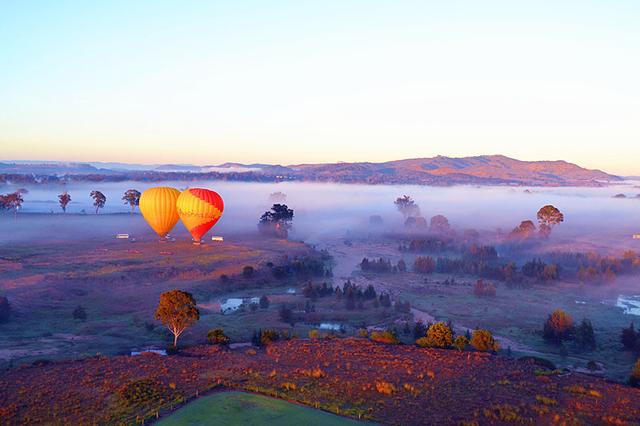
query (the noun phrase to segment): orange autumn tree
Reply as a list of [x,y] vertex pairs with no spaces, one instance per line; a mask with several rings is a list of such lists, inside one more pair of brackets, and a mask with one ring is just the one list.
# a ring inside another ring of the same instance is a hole
[[196,301],[190,293],[175,289],[161,294],[159,304],[155,314],[155,318],[168,328],[174,336],[174,341],[173,346],[177,348],[177,342],[178,338],[187,328],[196,323],[199,319],[199,311],[196,306]]
[[559,342],[570,337],[573,331],[573,321],[572,317],[561,309],[557,309],[550,315],[545,323],[543,333],[544,338],[548,340]]

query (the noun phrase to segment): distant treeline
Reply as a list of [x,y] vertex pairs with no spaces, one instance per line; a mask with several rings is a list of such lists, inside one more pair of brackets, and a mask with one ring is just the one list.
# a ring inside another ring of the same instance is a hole
[[[413,271],[420,273],[464,274],[480,278],[502,281],[510,284],[551,282],[560,279],[571,280],[593,284],[613,283],[619,275],[640,274],[640,257],[635,251],[626,251],[621,257],[603,256],[594,252],[583,253],[579,252],[555,252],[544,254],[529,260],[522,261],[523,252],[518,251],[516,257],[511,249],[504,250],[508,255],[499,256],[497,247],[474,244],[469,245],[450,239],[432,236],[424,238],[411,240],[400,245],[399,250],[405,253],[415,253],[444,254],[440,256],[419,256],[414,260]],[[395,266],[387,259],[365,259],[360,264],[362,271],[379,273],[390,272],[402,272],[408,269],[402,259]]]

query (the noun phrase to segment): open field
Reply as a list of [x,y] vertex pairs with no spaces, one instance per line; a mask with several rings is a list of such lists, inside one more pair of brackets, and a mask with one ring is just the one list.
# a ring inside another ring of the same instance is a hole
[[[562,281],[525,287],[509,287],[503,283],[487,280],[497,286],[496,297],[478,297],[473,294],[473,286],[478,277],[462,275],[403,273],[363,273],[358,266],[363,257],[389,259],[393,262],[403,259],[410,268],[417,255],[399,252],[396,241],[372,236],[366,238],[352,239],[346,244],[341,240],[326,241],[318,246],[335,255],[334,279],[339,281],[348,279],[364,288],[370,284],[379,292],[389,292],[393,299],[411,301],[415,320],[432,321],[451,321],[458,333],[464,333],[467,329],[484,328],[492,331],[501,343],[503,353],[510,351],[515,356],[535,355],[547,358],[561,367],[586,371],[585,365],[592,360],[601,364],[602,369],[590,373],[625,382],[636,359],[632,352],[624,351],[619,337],[622,329],[632,322],[640,323],[640,317],[623,313],[623,309],[614,305],[619,294],[638,294],[640,285],[639,277],[623,277],[614,284],[603,286],[592,286]],[[557,308],[565,310],[578,322],[587,317],[593,323],[597,346],[594,351],[580,352],[569,343],[565,345],[566,353],[562,353],[561,347],[545,342],[542,336],[543,324],[549,314]],[[617,248],[609,246],[608,251],[617,252],[629,248],[624,246]],[[551,248],[555,250],[564,245],[562,241]],[[454,278],[456,283],[447,284],[445,280]]]
[[[197,395],[221,386],[268,395],[353,418],[398,425],[427,424],[453,425],[462,424],[544,424],[569,422],[573,424],[635,425],[640,417],[640,390],[579,374],[558,374],[531,363],[488,354],[453,350],[422,349],[415,346],[382,344],[363,339],[346,339],[307,340],[297,339],[273,343],[265,349],[245,349],[227,350],[212,346],[192,347],[178,355],[162,356],[152,354],[139,356],[93,357],[78,361],[65,361],[5,371],[0,377],[0,416],[6,424],[54,422],[67,424],[126,423],[168,414]],[[153,392],[140,393],[127,397],[123,390],[140,380],[153,384]]]
[[[0,247],[0,294],[8,297],[12,307],[12,320],[0,327],[0,364],[40,359],[79,358],[100,353],[108,354],[127,353],[133,349],[166,345],[166,331],[152,318],[161,292],[176,288],[193,292],[199,301],[207,301],[219,295],[242,288],[258,287],[263,288],[288,286],[288,280],[275,280],[270,275],[257,273],[250,279],[240,276],[243,266],[252,265],[258,270],[268,262],[279,262],[285,256],[305,255],[311,251],[302,244],[281,240],[265,242],[261,239],[246,239],[234,241],[229,239],[224,243],[195,246],[187,242],[160,243],[156,241],[142,241],[130,242],[109,240],[67,241],[50,241],[42,243],[16,243]],[[197,326],[184,335],[184,343],[200,342],[208,329],[217,324],[215,318],[223,316],[203,311],[203,317]],[[78,305],[86,310],[86,320],[74,319],[72,313]],[[222,274],[230,277],[227,283],[220,282]]]
[[296,426],[305,424],[317,426],[344,425],[356,425],[364,423],[276,399],[253,394],[240,392],[220,392],[198,399],[164,419],[160,420],[157,424],[161,426],[216,425],[253,425],[268,424],[284,426]]

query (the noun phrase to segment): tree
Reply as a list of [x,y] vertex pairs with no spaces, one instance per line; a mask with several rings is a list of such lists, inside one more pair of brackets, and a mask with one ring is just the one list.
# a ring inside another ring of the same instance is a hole
[[543,336],[546,340],[554,341],[559,343],[561,340],[568,339],[571,335],[573,331],[573,320],[570,315],[560,309],[557,309],[550,315],[544,325]]
[[135,209],[135,207],[139,205],[140,198],[141,194],[140,192],[134,189],[128,189],[124,194],[122,198],[124,202],[124,204],[129,204],[131,208],[131,213],[133,213]]
[[451,232],[451,227],[448,220],[445,216],[441,215],[436,215],[431,218],[430,223],[430,231],[439,234],[445,234]]
[[65,212],[66,214],[66,208],[70,201],[71,201],[71,197],[66,190],[63,193],[58,195],[60,207],[62,208],[64,214]]
[[548,238],[550,234],[553,227],[559,224],[564,221],[564,216],[555,206],[551,205],[546,205],[539,210],[537,214],[539,225],[540,230],[539,231],[543,237]]
[[525,220],[520,223],[520,225],[513,229],[509,235],[509,238],[516,239],[527,239],[535,235],[536,231],[536,227],[534,223],[530,220]]
[[207,339],[210,344],[227,345],[230,343],[230,339],[224,332],[223,328],[215,328],[210,330],[207,334]]
[[15,217],[17,216],[17,212],[21,207],[24,200],[22,195],[26,190],[23,191],[19,190],[18,191],[4,195],[0,195],[0,209],[5,210],[12,211]]
[[280,238],[286,238],[292,226],[291,222],[292,222],[294,215],[294,211],[284,204],[274,204],[270,211],[265,212],[259,219],[258,227],[260,232],[267,235],[271,235]]
[[100,208],[103,208],[106,202],[106,197],[102,192],[93,190],[95,191],[91,191],[90,195],[94,200],[94,204],[93,204],[96,208],[95,213],[98,214]]
[[397,198],[394,203],[399,212],[402,214],[406,221],[407,218],[412,217],[419,216],[420,212],[419,206],[415,202],[410,196],[406,195]]
[[620,338],[621,342],[626,349],[632,350],[636,349],[637,345],[640,340],[640,334],[635,331],[633,322],[629,327],[622,330]]
[[593,327],[590,321],[584,318],[581,323],[575,329],[574,337],[574,341],[578,349],[585,351],[588,350],[594,350],[596,347],[595,335],[594,334]]
[[9,321],[11,313],[11,307],[9,302],[7,298],[3,296],[0,296],[0,323],[5,323]]
[[159,304],[155,313],[155,318],[168,328],[174,336],[173,347],[177,348],[177,341],[180,335],[189,327],[195,324],[200,319],[199,311],[196,306],[196,301],[190,293],[175,289],[161,294]]
[[483,329],[473,330],[472,336],[470,341],[470,345],[474,348],[479,351],[491,351],[495,352],[499,349],[499,345],[493,337],[491,332]]
[[451,329],[446,323],[442,322],[437,322],[429,327],[426,334],[426,340],[424,343],[429,347],[445,348],[451,346],[453,342],[453,334]]

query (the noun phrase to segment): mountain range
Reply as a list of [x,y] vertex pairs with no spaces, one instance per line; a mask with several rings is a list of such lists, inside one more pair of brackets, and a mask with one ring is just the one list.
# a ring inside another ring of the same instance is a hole
[[623,178],[597,170],[587,169],[565,161],[523,161],[500,155],[484,155],[480,156],[457,158],[441,156],[429,158],[408,159],[377,163],[367,162],[282,165],[229,163],[202,166],[183,164],[147,165],[112,163],[9,162],[0,162],[0,181],[19,181],[33,179],[37,181],[68,180],[202,180],[211,179],[247,181],[307,181],[351,183],[386,184],[454,185],[458,184],[532,186],[598,186],[623,180]]

